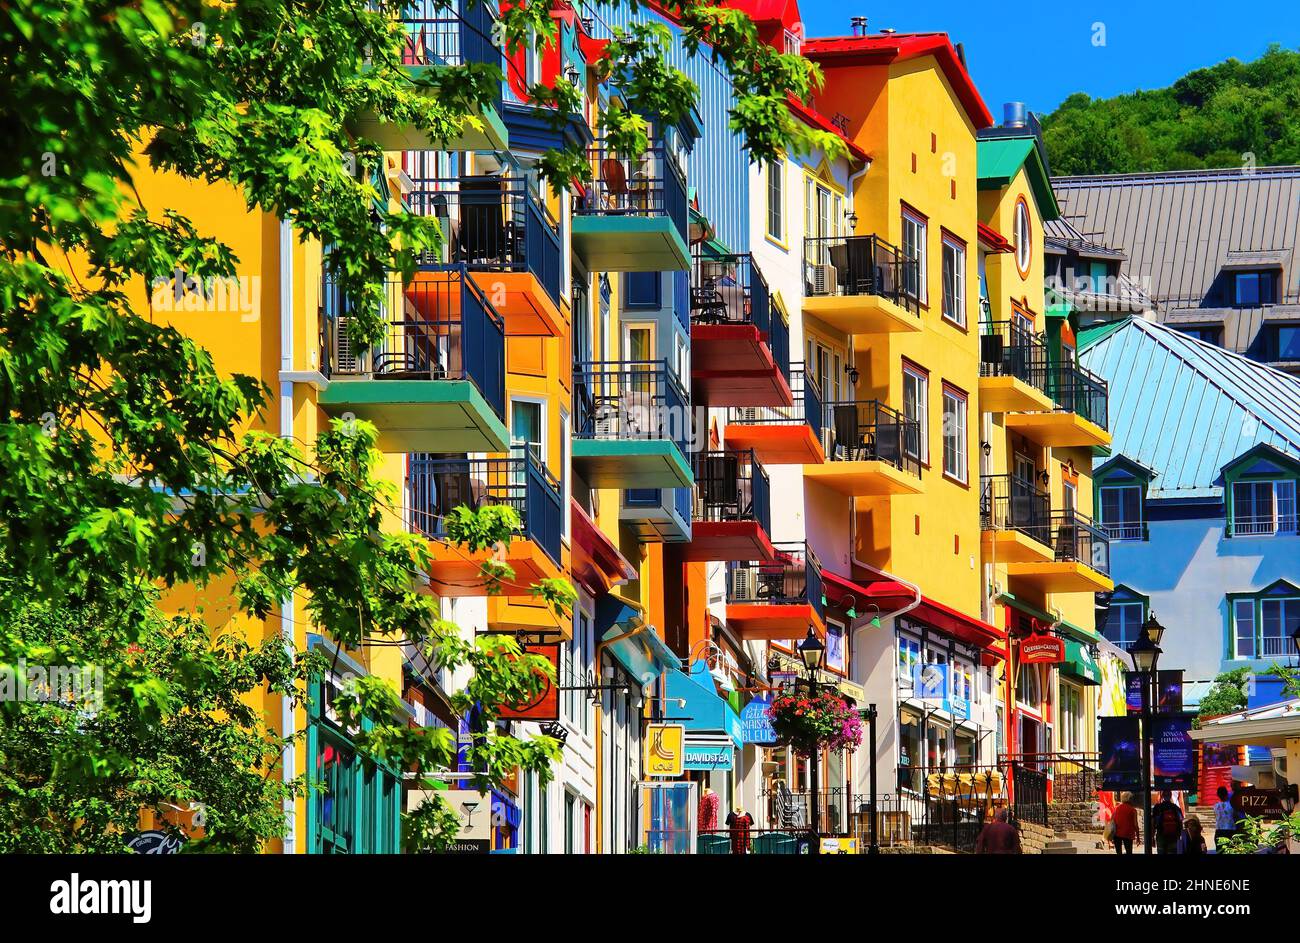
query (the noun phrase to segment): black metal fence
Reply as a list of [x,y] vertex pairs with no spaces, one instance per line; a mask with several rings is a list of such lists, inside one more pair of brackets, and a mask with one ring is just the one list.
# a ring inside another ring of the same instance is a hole
[[820,389],[815,379],[807,373],[803,363],[795,363],[790,366],[789,377],[794,403],[789,407],[732,407],[728,409],[727,422],[731,424],[748,425],[808,425],[819,443],[822,438],[823,409]]
[[705,522],[756,521],[766,533],[771,533],[770,485],[767,472],[757,460],[752,450],[728,450],[692,453],[692,462],[695,480],[695,498],[692,519]]
[[561,490],[558,482],[528,449],[509,459],[436,458],[418,452],[410,457],[408,469],[408,489],[413,529],[431,538],[444,539],[447,535],[446,519],[456,507],[465,506],[473,509],[489,505],[508,505],[515,510],[521,521],[521,536],[536,543],[559,566],[563,523]]
[[788,605],[808,603],[819,613],[823,611],[821,565],[812,549],[803,542],[774,543],[777,554],[775,561],[741,561],[729,563],[727,575],[727,602],[731,604],[755,604]]
[[919,422],[905,419],[901,414],[877,400],[830,402],[825,405],[825,423],[831,436],[827,457],[828,461],[883,461],[917,477],[921,475]]
[[872,295],[886,298],[918,316],[920,309],[917,286],[919,267],[916,260],[907,258],[895,247],[874,235],[859,236],[809,237],[805,239],[804,266],[805,295],[810,297],[823,296],[853,296]]
[[1091,519],[1072,509],[1053,512],[1051,519],[1051,545],[1055,552],[1055,559],[1059,562],[1079,562],[1101,573],[1109,575],[1109,539],[1102,528],[1093,523]]
[[441,268],[449,264],[462,264],[471,271],[530,272],[558,306],[561,300],[562,250],[559,226],[550,218],[539,196],[524,178],[496,176],[469,176],[457,178],[420,178],[405,199],[414,214],[438,219],[445,241],[441,254],[424,253],[419,260],[423,267]]
[[594,148],[589,152],[595,168],[594,179],[588,184],[586,192],[575,201],[574,212],[578,215],[621,216],[668,216],[684,242],[689,243],[687,201],[685,177],[674,156],[663,146],[650,147],[639,159],[627,159],[606,148]]
[[631,440],[666,439],[674,442],[686,453],[693,432],[689,396],[667,359],[650,361],[596,361],[576,363],[574,367],[574,435],[579,438]]
[[981,499],[980,506],[982,530],[1016,530],[1045,545],[1050,545],[1051,535],[1050,495],[1037,489],[1029,482],[1009,474],[981,476]]
[[697,254],[692,262],[690,307],[692,323],[704,325],[728,325],[753,324],[764,335],[775,362],[784,376],[789,376],[789,328],[781,314],[773,305],[768,285],[751,253],[716,256]]
[[1075,363],[1062,363],[1053,367],[1050,372],[1049,392],[1059,409],[1073,413],[1103,428],[1108,428],[1108,389],[1106,381]]
[[980,326],[981,376],[1007,376],[1019,379],[1044,392],[1048,392],[1050,365],[1048,348],[1044,337],[1023,324],[1012,321],[983,321]]
[[351,336],[352,300],[327,276],[323,281],[322,298],[325,359],[323,366],[326,376],[365,376],[380,380],[472,380],[499,418],[505,411],[505,325],[485,295],[467,276],[463,266],[451,271],[435,273],[406,284],[396,281],[383,284],[381,306],[386,328],[378,343],[362,352]]
[[406,35],[402,61],[404,65],[461,65],[469,63],[501,65],[502,53],[492,42],[496,16],[496,4],[485,0],[471,3],[467,0],[409,0],[401,16]]
[[[1029,804],[1038,801],[1041,792],[1041,803],[1075,803],[1095,801],[1101,786],[1100,756],[1097,752],[1079,751],[1044,752],[1002,754],[999,761],[1004,765],[1022,770],[1026,795],[1024,801]],[[1039,776],[1046,777],[1046,787],[1039,787]]]

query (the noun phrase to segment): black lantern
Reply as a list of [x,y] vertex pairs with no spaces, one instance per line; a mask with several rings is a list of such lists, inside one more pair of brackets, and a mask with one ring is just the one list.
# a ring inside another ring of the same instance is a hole
[[851,363],[845,365],[844,370],[848,375],[851,385],[856,387],[860,377],[860,373],[855,364]]
[[1144,631],[1129,647],[1128,652],[1133,659],[1136,670],[1145,674],[1150,674],[1154,669],[1162,650],[1157,646],[1148,633]]
[[806,638],[798,646],[799,655],[810,673],[816,670],[820,663],[825,647],[810,624]]
[[1165,629],[1155,618],[1153,611],[1143,625],[1143,631],[1154,645],[1159,646]]

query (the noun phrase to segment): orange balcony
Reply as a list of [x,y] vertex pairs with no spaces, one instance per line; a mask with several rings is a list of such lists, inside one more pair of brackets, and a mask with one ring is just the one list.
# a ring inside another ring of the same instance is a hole
[[824,635],[823,598],[820,565],[810,548],[801,542],[792,544],[775,544],[775,560],[734,562],[728,565],[726,615],[727,624],[745,640],[777,641],[802,638],[810,625]]
[[790,383],[793,401],[790,407],[763,407],[745,406],[729,408],[724,432],[724,440],[727,448],[753,451],[757,458],[767,465],[790,464],[814,465],[825,461],[821,429],[822,409],[820,392],[815,381],[805,376],[803,364],[793,364],[790,371]]

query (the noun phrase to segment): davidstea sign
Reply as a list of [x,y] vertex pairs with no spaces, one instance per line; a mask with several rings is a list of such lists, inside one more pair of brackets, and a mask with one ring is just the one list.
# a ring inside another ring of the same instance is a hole
[[740,716],[742,742],[747,744],[770,745],[778,742],[769,712],[772,701],[769,695],[761,694],[744,707]]
[[731,742],[726,742],[687,742],[684,749],[683,769],[687,770],[704,771],[731,770],[734,762],[734,750]]

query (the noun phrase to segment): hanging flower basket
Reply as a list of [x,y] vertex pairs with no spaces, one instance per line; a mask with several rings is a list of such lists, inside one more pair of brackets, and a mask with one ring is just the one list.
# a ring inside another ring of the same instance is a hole
[[814,695],[802,694],[783,694],[775,698],[769,709],[769,715],[778,741],[789,743],[798,755],[807,756],[821,749],[855,751],[862,741],[862,725],[858,712],[832,690],[826,689]]

